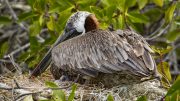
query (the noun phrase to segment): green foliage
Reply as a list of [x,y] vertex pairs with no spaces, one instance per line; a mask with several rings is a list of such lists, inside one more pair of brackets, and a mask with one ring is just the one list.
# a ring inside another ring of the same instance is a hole
[[114,101],[114,99],[112,95],[110,93],[107,98],[107,101]]
[[180,36],[180,28],[179,28],[177,29],[176,29],[168,33],[167,33],[166,37],[168,40],[168,41],[172,42],[177,40]]
[[148,2],[148,0],[137,0],[137,1],[139,8],[140,9],[144,8],[144,7]]
[[179,101],[180,99],[180,85],[179,87],[180,83],[180,75],[179,75],[174,83],[169,89],[166,95],[165,101]]
[[162,80],[161,81],[163,86],[167,88],[171,87],[170,86],[170,81],[171,83],[172,79],[170,72],[170,67],[168,63],[166,62],[163,62],[159,63],[157,67],[159,72],[162,76]]
[[[53,90],[52,97],[53,100],[58,101],[66,101],[65,98],[66,100],[65,93],[63,90],[59,89],[55,90]],[[45,81],[47,82],[45,83],[47,87],[54,88],[58,88],[58,84],[57,86],[54,82]]]
[[167,48],[159,48],[155,47],[157,48],[153,47],[153,50],[159,54],[160,62],[157,66],[158,71],[162,76],[161,82],[162,84],[165,88],[168,88],[172,85],[170,85],[172,81],[172,79],[170,71],[170,67],[168,63],[163,61],[162,62],[163,55],[167,54],[168,53],[172,50],[172,47],[168,46]]
[[55,82],[46,81],[45,84],[47,87],[53,88],[57,88],[59,86],[54,83]]
[[5,43],[0,43],[0,58],[2,58],[4,54],[5,54],[7,50],[9,45],[8,46],[8,42],[3,42]]
[[134,23],[148,23],[149,19],[148,17],[139,13],[133,12],[129,12],[131,13],[127,14],[127,17]]
[[[56,101],[73,101],[74,99],[76,88],[77,90],[77,85],[75,84],[72,85],[72,90],[69,96],[65,95],[67,94],[63,91],[64,90],[58,89],[60,87],[53,82],[46,81],[46,83],[45,83],[47,87],[51,88],[55,88],[57,89],[53,90],[52,96],[51,100]],[[66,98],[67,97],[67,100]]]
[[8,17],[6,16],[0,16],[0,24],[10,24],[12,20]]
[[166,48],[152,47],[155,52],[156,52],[161,56],[162,56],[168,53],[172,50],[172,47],[171,46],[167,46]]
[[142,96],[140,97],[135,101],[147,101],[147,97],[146,96]]
[[73,101],[74,100],[75,92],[77,88],[77,85],[74,84],[72,87],[72,90],[68,98],[68,101]]
[[[28,63],[29,67],[34,68],[38,63],[47,50],[47,46],[50,46],[63,31],[65,26],[66,22],[71,14],[77,11],[88,11],[95,14],[98,19],[100,23],[100,27],[103,29],[107,29],[111,24],[114,29],[125,29],[130,27],[137,32],[143,35],[149,35],[157,30],[158,26],[162,25],[162,30],[169,24],[170,26],[161,38],[169,41],[163,46],[169,46],[168,42],[175,43],[179,39],[180,35],[180,28],[179,30],[180,22],[180,17],[175,15],[175,13],[180,6],[180,2],[169,0],[99,0],[54,0],[27,0],[29,6],[31,7],[31,11],[25,12],[18,15],[18,23],[25,22],[23,21],[30,23],[29,31],[30,49],[19,57],[19,61],[22,61]],[[158,66],[158,71],[163,75],[162,82],[165,87],[169,88],[172,82],[172,79],[169,70],[170,67],[168,63],[161,61]],[[179,94],[177,90],[177,85],[180,83],[177,80],[172,87],[168,91],[166,100],[171,99],[175,99]],[[56,101],[66,101],[66,95],[63,90],[53,90],[52,98]],[[48,29],[48,33],[49,33],[51,37],[45,40],[45,43],[39,43],[36,37],[44,28]],[[171,51],[173,47],[161,48],[157,48],[157,45],[154,49],[159,55],[160,60],[162,60],[163,56]],[[0,28],[1,28],[8,24],[13,23],[11,17],[7,16],[8,15],[0,16]],[[4,55],[8,49],[8,43],[3,41],[0,45],[0,58]],[[68,101],[72,101],[75,95],[76,85],[73,85],[71,94],[68,98]],[[58,87],[54,83],[48,82],[45,84],[49,87]],[[109,94],[107,100],[110,101],[114,100],[112,96]],[[145,101],[145,96],[143,96],[138,99],[138,101]],[[176,57],[180,59],[180,54]],[[165,23],[161,23],[159,22],[165,21]],[[164,45],[160,43],[161,47]],[[152,8],[152,4],[154,4]],[[157,35],[158,33],[154,34]]]
[[[97,0],[91,0],[87,1],[81,0],[77,0],[73,1],[69,0],[28,0],[28,4],[30,5],[32,10],[28,12],[25,12],[19,15],[19,22],[26,21],[30,21],[30,35],[31,51],[29,52],[30,56],[29,58],[32,58],[37,61],[28,62],[30,66],[33,67],[38,63],[39,58],[43,56],[44,51],[44,47],[42,50],[41,48],[45,46],[50,45],[56,40],[57,36],[61,34],[63,30],[67,20],[71,14],[77,11],[88,11],[94,13],[99,20],[101,29],[106,29],[110,26],[108,25],[113,25],[114,30],[115,29],[125,29],[129,27],[130,27],[141,34],[147,34],[146,32],[150,33],[154,32],[152,30],[148,28],[154,24],[160,19],[162,15],[166,16],[162,19],[165,19],[167,24],[173,20],[174,21],[178,24],[179,22],[178,17],[177,20],[174,18],[173,19],[173,15],[176,9],[176,5],[179,3],[175,2],[171,3],[170,1],[160,0],[102,0],[98,3]],[[47,42],[43,44],[39,44],[36,40],[35,36],[40,33],[42,28],[47,28],[49,33],[51,33],[52,38],[51,41]],[[178,26],[177,24],[174,29],[170,30],[172,31],[166,32],[168,33],[166,37],[168,40],[172,42],[172,41],[177,40],[177,36],[179,36],[179,30],[175,28]],[[147,5],[153,3],[157,5],[157,8],[156,6],[152,8],[148,9],[146,7]],[[145,29],[147,29],[150,31],[145,31]],[[9,21],[8,19],[7,22]],[[57,33],[56,35],[54,34]]]
[[162,7],[163,5],[163,1],[165,0],[153,0],[154,3],[158,6]]
[[174,12],[176,7],[176,3],[173,3],[167,10],[165,13],[165,19],[168,24],[169,21],[170,23],[173,17]]
[[40,33],[41,29],[40,23],[38,21],[34,21],[32,25],[30,27],[30,36],[35,36]]
[[17,17],[19,18],[18,22],[19,22],[31,19],[31,18],[36,16],[36,14],[32,12],[26,12],[21,14]]

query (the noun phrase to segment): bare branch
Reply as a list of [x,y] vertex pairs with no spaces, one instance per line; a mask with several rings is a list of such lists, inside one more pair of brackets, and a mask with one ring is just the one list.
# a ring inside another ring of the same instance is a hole
[[8,58],[10,56],[8,55],[13,56],[21,51],[26,49],[30,47],[30,43],[28,43],[23,46],[13,51],[9,54],[4,56],[4,58]]
[[8,55],[8,56],[14,67],[15,67],[19,74],[22,74],[20,66],[14,61],[14,57],[12,55]]
[[[9,1],[8,0],[4,0],[6,4],[9,9],[12,16],[16,23],[17,20],[18,22],[18,18],[16,14],[9,3]],[[22,24],[24,23],[19,23],[18,25],[24,30],[28,32],[30,31]]]
[[[151,35],[145,38],[146,40],[152,40],[157,38],[166,32],[168,28],[170,27],[170,24],[168,24],[165,28],[161,29],[161,27],[158,28],[155,32],[151,34]],[[156,34],[159,31],[159,33],[158,34]],[[160,29],[161,29],[161,30]],[[160,30],[160,31],[159,30]],[[155,35],[156,34],[156,35]],[[152,37],[151,37],[152,36]]]

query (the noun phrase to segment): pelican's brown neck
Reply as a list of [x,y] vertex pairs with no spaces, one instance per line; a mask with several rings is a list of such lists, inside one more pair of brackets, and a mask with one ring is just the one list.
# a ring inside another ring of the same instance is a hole
[[94,14],[92,14],[88,16],[85,21],[85,28],[86,32],[91,31],[95,29],[98,29],[99,27],[99,23],[97,19]]

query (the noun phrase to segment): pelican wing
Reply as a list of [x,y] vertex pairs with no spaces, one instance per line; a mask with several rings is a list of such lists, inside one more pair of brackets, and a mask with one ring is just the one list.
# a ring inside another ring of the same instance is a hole
[[106,73],[114,73],[120,71],[129,71],[133,74],[141,76],[149,76],[153,70],[154,72],[155,66],[156,66],[154,61],[149,52],[153,52],[149,46],[143,38],[139,35],[131,31],[126,31],[118,30],[113,32],[109,31],[99,30],[95,30],[76,37],[63,42],[57,46],[52,50],[52,59],[54,64],[65,71],[76,71],[81,73],[92,77],[96,77],[97,76],[99,72]]

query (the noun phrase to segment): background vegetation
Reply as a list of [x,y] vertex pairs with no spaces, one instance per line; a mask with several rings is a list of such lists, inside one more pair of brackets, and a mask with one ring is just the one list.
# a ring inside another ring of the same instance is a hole
[[[0,74],[4,76],[5,75],[10,72],[17,73],[27,73],[33,69],[38,63],[42,58],[49,48],[55,41],[57,37],[61,34],[63,30],[67,20],[71,14],[77,11],[88,11],[95,14],[99,21],[102,29],[108,29],[112,30],[119,29],[131,29],[135,31],[145,37],[152,47],[156,52],[155,58],[158,65],[158,70],[163,76],[162,82],[164,87],[169,88],[176,78],[180,73],[180,15],[180,2],[177,0],[1,0],[0,7]],[[179,94],[179,90],[174,93],[174,89],[170,89],[167,95],[175,94],[173,98],[177,98]],[[176,81],[175,90],[179,89],[177,84],[180,84],[178,80]],[[165,99],[167,100],[171,98],[170,97]],[[112,97],[107,97],[110,99]]]

